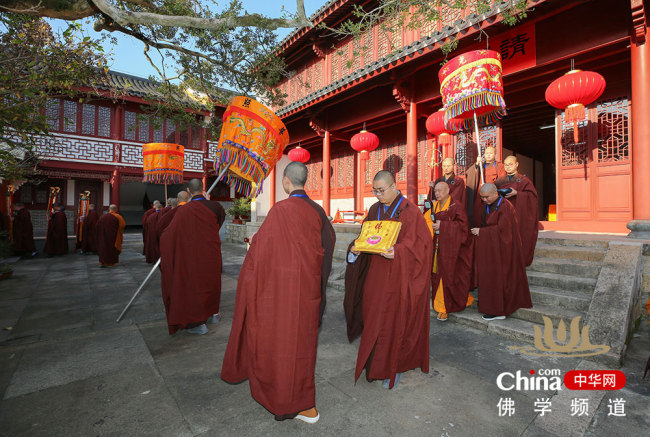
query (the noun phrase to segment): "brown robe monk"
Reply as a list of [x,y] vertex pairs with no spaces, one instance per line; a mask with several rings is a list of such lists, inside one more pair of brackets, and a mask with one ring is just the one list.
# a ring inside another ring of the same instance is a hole
[[524,175],[517,173],[497,179],[495,185],[499,188],[512,188],[518,191],[516,195],[507,198],[515,208],[517,215],[520,235],[522,243],[522,254],[525,266],[531,265],[533,260],[539,230],[538,213],[538,194],[531,180]]
[[201,196],[195,196],[189,203],[178,208],[173,220],[162,235],[160,241],[161,263],[161,281],[162,295],[167,317],[168,328],[170,335],[178,330],[196,326],[203,323],[211,316],[218,313],[221,293],[221,275],[222,263],[219,230],[225,218],[225,212],[222,206],[216,202],[207,201]]
[[49,255],[62,255],[68,252],[67,225],[67,219],[64,211],[62,210],[54,213],[50,218],[48,225],[46,241],[44,252]]
[[186,204],[186,202],[182,202],[176,207],[170,210],[161,217],[159,219],[157,223],[157,227],[156,231],[157,239],[159,242],[163,233],[167,228],[171,222],[180,206]]
[[146,262],[151,264],[156,262],[160,256],[159,243],[157,236],[157,228],[158,222],[163,215],[161,211],[154,211],[154,213],[150,214],[145,224],[145,238],[144,242]]
[[380,255],[361,253],[354,263],[349,263],[346,270],[344,307],[346,316],[348,335],[350,341],[361,335],[355,373],[355,381],[365,368],[367,379],[390,379],[389,388],[394,387],[396,374],[419,367],[426,374],[429,369],[429,326],[430,322],[429,303],[433,249],[431,236],[419,208],[399,193],[390,206],[384,212],[384,205],[379,202],[372,205],[365,220],[397,220],[403,224],[394,247],[394,259],[387,259]]
[[33,226],[31,220],[31,216],[28,210],[23,207],[17,211],[13,221],[13,249],[15,253],[20,255],[25,254],[31,254],[37,251],[36,250],[33,235]]
[[465,208],[466,202],[466,188],[465,181],[461,178],[456,176],[453,172],[449,178],[445,178],[445,175],[441,176],[435,180],[432,187],[430,187],[427,199],[433,202],[435,200],[434,193],[434,189],[435,185],[439,182],[445,182],[449,185],[450,191],[450,195],[455,201],[459,203]]
[[516,212],[509,200],[499,197],[490,205],[484,205],[481,216],[482,220],[479,235],[475,237],[479,294],[479,309],[481,313],[499,316],[508,316],[519,308],[531,308],[532,304],[526,271],[521,254],[521,242]]
[[97,235],[96,226],[99,219],[99,215],[95,209],[89,211],[83,221],[82,229],[82,233],[81,250],[84,252],[97,252],[98,250]]
[[151,214],[155,213],[156,211],[155,207],[153,207],[149,209],[143,214],[142,221],[142,225],[143,247],[142,255],[146,255],[146,242],[147,238],[146,233],[146,223]]
[[[480,170],[477,165],[473,165],[466,172],[467,197],[466,201],[467,213],[470,225],[479,226],[481,222],[480,212],[483,207],[483,204],[478,193],[482,185],[480,174]],[[507,174],[502,163],[495,160],[493,163],[483,163],[484,174],[485,178],[485,183],[494,183],[498,178],[505,177]]]
[[[424,215],[433,237],[434,259],[432,273],[432,296],[434,308],[439,313],[460,312],[474,300],[469,296],[470,279],[472,267],[473,247],[473,241],[470,237],[468,220],[465,211],[464,205],[450,196],[443,206],[438,200],[433,205],[435,220],[441,224],[438,232],[433,232],[430,209]],[[442,287],[442,296],[437,295]]]
[[123,239],[123,232],[126,225],[122,216],[115,211],[105,214],[98,220],[96,233],[97,235],[97,246],[100,266],[113,266],[119,262],[119,256],[121,252]]
[[315,386],[314,375],[318,338],[319,316],[322,312],[335,242],[335,233],[322,208],[307,197],[303,190],[295,190],[289,198],[274,205],[253,239],[241,270],[238,283],[233,323],[223,363],[221,376],[226,382],[235,383],[248,379],[252,396],[270,412],[284,419],[315,406]]

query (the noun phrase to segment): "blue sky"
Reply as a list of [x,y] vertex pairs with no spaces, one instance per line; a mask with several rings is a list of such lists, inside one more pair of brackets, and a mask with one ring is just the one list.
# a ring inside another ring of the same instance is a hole
[[[108,51],[112,51],[113,62],[110,68],[117,71],[143,77],[147,77],[151,75],[156,75],[156,72],[149,63],[143,56],[143,44],[135,39],[118,33],[113,34],[117,39],[117,45],[104,47]],[[251,13],[255,12],[274,17],[281,16],[283,6],[289,13],[294,13],[296,9],[296,5],[295,0],[242,0],[244,9]],[[307,15],[309,16],[326,3],[327,0],[304,0]],[[68,25],[61,20],[52,20],[53,28],[65,29]],[[84,27],[89,36],[98,38],[99,34],[92,29],[92,24],[87,24]],[[292,29],[282,29],[277,31],[281,38],[286,36]],[[221,4],[227,3],[222,0]]]

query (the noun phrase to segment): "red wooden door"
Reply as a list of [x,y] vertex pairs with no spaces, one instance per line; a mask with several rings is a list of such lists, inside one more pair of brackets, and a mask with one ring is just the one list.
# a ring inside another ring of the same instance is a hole
[[597,102],[587,108],[587,120],[578,124],[578,141],[574,142],[573,127],[564,123],[563,112],[558,111],[556,118],[556,152],[558,221],[585,221],[626,222],[632,220],[632,195],[630,131],[630,105],[626,96]]

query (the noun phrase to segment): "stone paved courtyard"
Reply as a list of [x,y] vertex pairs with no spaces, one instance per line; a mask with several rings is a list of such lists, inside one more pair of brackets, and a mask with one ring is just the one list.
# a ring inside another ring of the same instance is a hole
[[[149,270],[136,244],[127,244],[116,268],[99,269],[96,256],[71,254],[56,258],[39,258],[17,261],[13,278],[0,282],[0,434],[4,436],[147,436],[349,435],[496,436],[590,435],[597,436],[646,435],[650,425],[650,376],[643,380],[642,373],[650,348],[648,323],[644,320],[631,343],[623,369],[628,380],[625,389],[614,392],[575,392],[501,391],[495,383],[499,373],[559,368],[562,374],[574,368],[603,368],[580,358],[535,358],[510,351],[515,342],[450,322],[431,321],[431,368],[428,375],[415,370],[405,374],[396,390],[382,390],[380,382],[368,383],[363,376],[354,384],[354,369],[358,341],[351,344],[346,339],[341,291],[329,290],[327,311],[320,334],[316,372],[317,405],[322,418],[315,426],[296,421],[274,422],[273,416],[251,398],[247,383],[229,386],[219,376],[233,312],[237,279],[245,253],[243,247],[225,244],[223,248],[224,262],[221,323],[211,326],[208,335],[195,337],[183,332],[168,336],[160,293],[160,277],[158,273],[119,325],[115,320]],[[588,414],[571,416],[570,405],[572,398],[589,398]],[[617,398],[625,399],[625,417],[608,416],[609,400]],[[515,414],[499,417],[497,403],[506,396],[515,402]],[[552,411],[542,416],[534,412],[537,398],[550,398]]]

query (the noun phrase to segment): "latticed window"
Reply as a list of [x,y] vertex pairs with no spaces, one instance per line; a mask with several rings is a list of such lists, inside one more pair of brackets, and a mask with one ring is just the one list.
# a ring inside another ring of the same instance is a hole
[[104,106],[98,106],[98,116],[97,131],[97,135],[103,137],[110,137],[111,133],[111,108]]
[[574,141],[574,130],[573,123],[565,123],[565,115],[563,112],[561,117],[562,127],[561,143],[562,157],[562,167],[587,164],[588,150],[589,131],[587,128],[588,124],[587,120],[581,121],[577,123],[578,129],[578,141]]
[[179,143],[180,144],[184,146],[188,146],[189,140],[189,134],[188,136],[189,129],[185,128],[187,129],[184,129],[180,130],[180,134]]
[[149,124],[149,120],[146,118],[140,118],[138,122],[138,141],[143,142],[149,142],[150,136]]
[[63,103],[63,114],[64,118],[63,122],[63,132],[77,133],[77,103],[72,101],[64,100]]
[[126,140],[130,140],[134,141],[136,137],[136,133],[137,117],[135,112],[125,111],[124,116],[125,120],[124,127],[124,137]]
[[155,119],[154,121],[153,128],[153,141],[156,142],[163,142],[164,140],[164,120],[159,119]]
[[46,107],[46,116],[48,125],[50,129],[56,131],[60,130],[60,101],[57,99],[48,99]]
[[89,104],[83,104],[82,121],[82,134],[89,135],[95,135],[96,131],[95,129],[96,117],[96,106]]
[[617,162],[624,161],[629,159],[629,126],[628,101],[627,97],[620,97],[618,98],[598,103],[597,107],[598,121],[598,162]]
[[191,131],[191,147],[195,149],[199,149],[201,148],[201,144],[202,130],[200,126],[192,126]]
[[166,142],[175,143],[176,141],[176,127],[175,123],[171,120],[167,118],[165,125],[165,140]]

